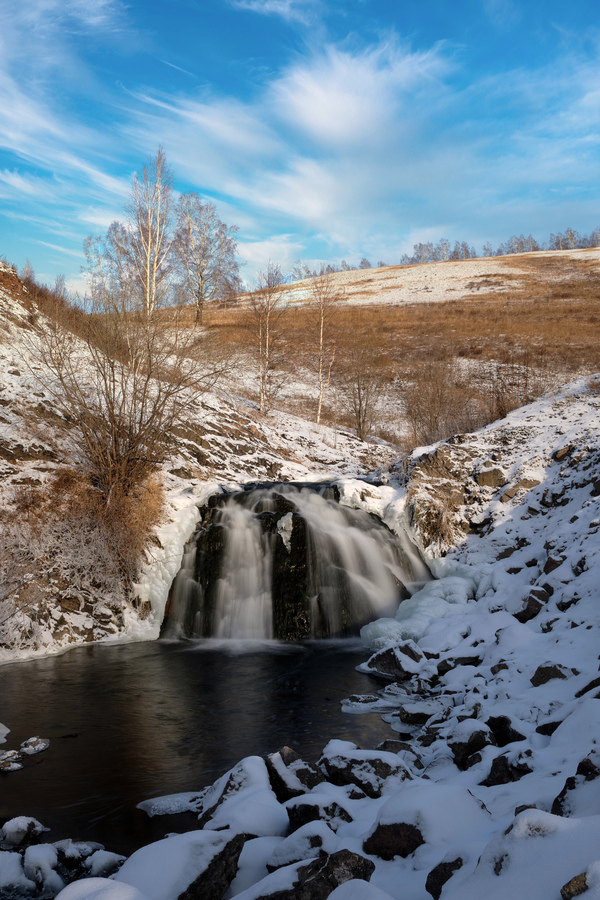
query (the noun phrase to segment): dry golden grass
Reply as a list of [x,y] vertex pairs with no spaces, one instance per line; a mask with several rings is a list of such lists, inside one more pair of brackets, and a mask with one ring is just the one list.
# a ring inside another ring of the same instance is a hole
[[[518,255],[518,263],[522,273],[480,275],[465,284],[465,293],[448,292],[448,301],[405,305],[378,304],[354,305],[341,303],[335,313],[336,375],[342,378],[350,369],[358,347],[375,353],[382,377],[394,390],[404,416],[410,406],[432,403],[434,381],[446,382],[449,413],[436,431],[428,426],[427,435],[412,428],[409,440],[436,439],[458,430],[480,425],[576,375],[600,371],[600,267],[595,259],[551,253]],[[206,311],[205,324],[210,339],[218,345],[243,350],[247,343],[243,308],[211,308]],[[307,324],[307,309],[296,305],[285,312],[285,328],[291,374],[304,365],[315,349]],[[296,398],[289,409],[298,411],[300,399],[305,410],[311,412],[312,398]],[[339,424],[352,424],[351,418],[340,408],[334,414]],[[372,281],[373,298],[377,296],[376,283],[390,271],[386,269]],[[505,268],[515,267],[516,257],[501,260]],[[500,281],[504,287],[501,293],[494,290]],[[330,396],[328,420],[333,418]]]

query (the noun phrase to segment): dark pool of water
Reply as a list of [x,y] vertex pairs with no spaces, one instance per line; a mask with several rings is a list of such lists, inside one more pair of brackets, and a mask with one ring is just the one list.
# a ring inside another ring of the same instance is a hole
[[99,841],[115,852],[127,853],[169,832],[195,827],[190,815],[151,819],[134,807],[142,800],[169,793],[197,790],[211,783],[244,756],[271,752],[286,744],[314,763],[326,741],[335,736],[368,748],[393,735],[377,715],[358,716],[341,713],[340,701],[351,693],[366,693],[381,685],[354,669],[367,655],[357,642],[298,645],[275,644],[254,646],[205,641],[168,643],[162,642],[77,648],[61,656],[0,666],[0,721],[12,730],[0,749],[17,749],[21,741],[34,735],[50,738],[50,749],[26,760],[23,770],[0,774],[0,822],[15,815],[32,815],[52,829],[45,839],[52,841],[67,837]]

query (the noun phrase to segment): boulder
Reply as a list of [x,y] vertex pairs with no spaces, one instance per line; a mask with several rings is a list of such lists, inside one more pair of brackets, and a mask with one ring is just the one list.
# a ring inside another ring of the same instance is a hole
[[538,667],[530,679],[532,686],[540,686],[548,682],[553,679],[565,679],[573,673],[564,666],[547,662]]
[[505,716],[489,717],[486,723],[494,736],[498,747],[503,747],[511,743],[525,740],[525,736],[512,727],[512,723],[509,717]]
[[278,751],[267,756],[265,761],[271,785],[279,802],[284,802],[294,797],[300,796],[325,780],[323,774],[313,766],[301,759],[299,755],[291,748],[285,746]]
[[504,755],[500,755],[493,760],[490,771],[487,778],[480,782],[481,785],[490,787],[499,785],[506,784],[520,780],[525,775],[533,771],[526,762],[522,760],[512,762]]
[[236,874],[238,861],[246,836],[242,834],[233,835],[229,832],[193,831],[183,834],[173,835],[144,847],[134,853],[124,864],[113,881],[133,886],[150,900],[206,900],[210,898],[222,898]]
[[329,794],[313,792],[309,795],[292,799],[285,804],[289,822],[289,830],[293,832],[310,822],[323,821],[335,832],[342,823],[353,822],[353,817],[347,809],[335,800]]
[[385,860],[390,860],[397,856],[406,858],[425,842],[422,832],[417,826],[411,823],[389,823],[391,824],[378,823],[372,833],[363,843],[363,849],[367,854],[377,856]]
[[467,761],[471,755],[479,752],[486,746],[491,744],[495,745],[496,741],[489,727],[483,723],[473,720],[466,720],[469,724],[471,728],[461,727],[455,728],[454,733],[455,739],[449,738],[448,745],[453,755],[455,763],[459,769],[464,769],[468,768]]
[[479,472],[475,474],[475,480],[480,487],[486,487],[497,488],[506,485],[508,480],[503,470],[496,466],[491,466],[480,470]]
[[579,896],[588,890],[588,886],[585,872],[571,878],[560,890],[562,900],[572,900],[572,898]]
[[[275,886],[279,881],[279,872],[265,878],[264,892],[255,894],[255,900],[324,900],[339,886],[351,880],[358,879],[368,882],[375,868],[373,862],[349,850],[341,850],[323,857],[313,860],[306,865],[298,867],[292,877],[294,882],[288,887],[281,888]],[[269,890],[269,880],[274,888]]]
[[411,640],[407,640],[393,647],[387,648],[376,653],[366,662],[364,669],[371,674],[379,675],[387,679],[398,681],[407,680],[419,672],[424,659],[424,655],[417,645]]
[[208,827],[215,830],[231,827],[231,822],[235,820],[237,830],[253,836],[274,835],[283,835],[287,829],[287,816],[285,810],[278,801],[272,789],[265,761],[261,757],[251,756],[243,759],[202,794],[198,804],[200,828]]
[[396,787],[401,782],[412,777],[406,765],[394,754],[381,751],[361,750],[349,742],[334,740],[328,743],[318,764],[331,783],[340,786],[354,784],[369,797],[376,798],[380,797],[388,781],[392,780]]
[[532,591],[522,602],[521,609],[513,614],[517,621],[523,624],[535,618],[543,608],[543,605],[538,598],[533,595]]
[[588,756],[580,761],[577,767],[575,775],[567,778],[561,791],[553,801],[551,809],[552,814],[562,816],[572,815],[574,812],[574,799],[573,795],[581,785],[596,780],[600,774],[600,770],[592,761]]
[[333,853],[337,848],[338,840],[332,830],[324,821],[312,821],[295,831],[280,843],[271,854],[266,863],[267,870],[271,872],[283,866]]
[[435,900],[439,900],[443,887],[452,876],[454,872],[459,870],[463,864],[462,858],[458,857],[450,861],[442,861],[431,870],[428,875],[426,880],[425,889]]

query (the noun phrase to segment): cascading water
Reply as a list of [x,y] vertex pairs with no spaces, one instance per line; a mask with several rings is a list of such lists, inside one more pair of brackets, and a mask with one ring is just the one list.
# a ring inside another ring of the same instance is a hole
[[313,489],[279,485],[214,497],[210,506],[202,509],[202,522],[187,546],[182,567],[174,583],[161,636],[166,637],[203,637],[298,640],[356,634],[361,626],[376,617],[393,616],[400,601],[432,576],[408,535],[396,537],[378,517],[339,505],[330,486],[320,492]]

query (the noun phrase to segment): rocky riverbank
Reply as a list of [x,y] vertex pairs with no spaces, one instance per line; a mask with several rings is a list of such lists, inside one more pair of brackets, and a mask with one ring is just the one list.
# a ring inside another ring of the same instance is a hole
[[[197,815],[199,830],[169,837],[133,854],[111,878],[78,880],[63,890],[60,900],[161,900],[196,897],[285,900],[328,897],[338,900],[402,900],[498,898],[600,897],[600,713],[598,564],[600,426],[598,420],[600,395],[594,382],[582,382],[519,411],[488,429],[415,453],[409,463],[408,490],[341,485],[344,501],[378,513],[389,523],[411,516],[424,543],[445,542],[447,555],[431,562],[440,577],[402,604],[396,618],[379,620],[363,629],[363,638],[373,651],[363,668],[382,680],[379,692],[345,699],[348,713],[379,712],[391,727],[390,737],[376,748],[360,748],[348,741],[329,740],[318,760],[303,760],[286,747],[263,758],[248,756],[206,789],[142,803],[148,815],[166,816],[186,809]],[[424,508],[444,504],[444,532],[428,530]],[[433,461],[438,475],[424,478]]]

